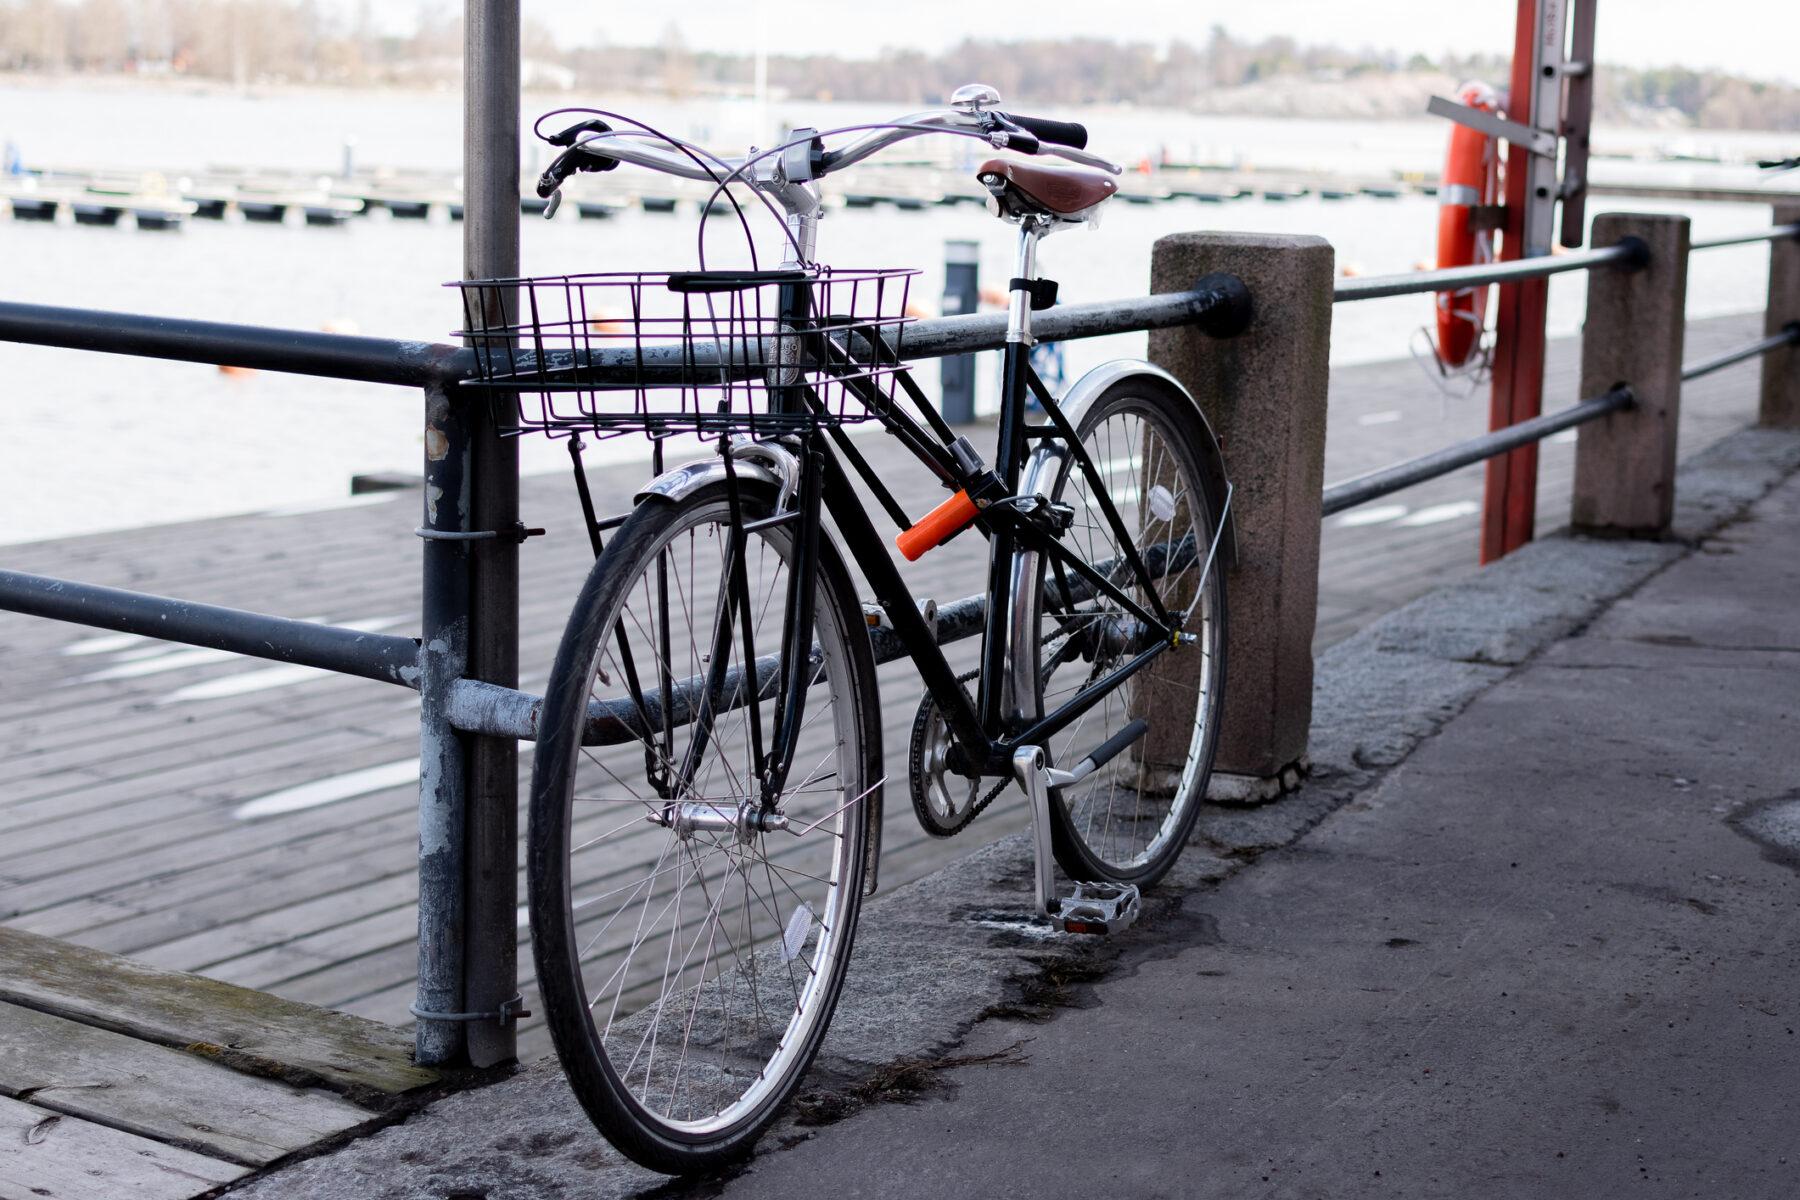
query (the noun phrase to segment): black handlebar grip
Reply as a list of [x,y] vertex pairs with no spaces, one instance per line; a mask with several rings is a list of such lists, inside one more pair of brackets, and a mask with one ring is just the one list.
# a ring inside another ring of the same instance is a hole
[[586,133],[611,133],[611,126],[604,121],[596,118],[582,121],[546,138],[548,144],[559,147],[568,147],[574,145],[577,138]]
[[1085,127],[1078,123],[1008,114],[1002,114],[1005,119],[1035,135],[1043,142],[1079,149],[1086,149],[1089,134]]
[[540,198],[547,198],[558,189],[567,177],[579,171],[593,173],[611,170],[618,166],[618,160],[604,155],[599,151],[584,144],[572,146],[554,159],[537,182],[536,189]]

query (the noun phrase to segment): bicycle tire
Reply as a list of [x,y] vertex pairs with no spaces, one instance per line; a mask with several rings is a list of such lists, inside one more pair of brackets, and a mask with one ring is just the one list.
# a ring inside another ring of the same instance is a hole
[[[693,565],[699,530],[729,531],[733,519],[723,484],[712,484],[677,502],[655,497],[641,503],[593,566],[567,625],[548,686],[532,780],[528,888],[534,959],[546,1021],[571,1088],[595,1125],[627,1156],[656,1172],[687,1174],[714,1170],[744,1156],[789,1099],[824,1037],[847,969],[865,879],[865,803],[879,803],[880,730],[872,651],[850,577],[829,538],[821,534],[814,628],[819,659],[801,728],[831,712],[821,733],[839,779],[827,799],[817,799],[819,769],[803,779],[799,754],[783,805],[810,822],[829,807],[824,826],[798,837],[772,830],[722,832],[661,827],[623,796],[627,824],[617,838],[648,871],[632,888],[632,866],[610,870],[598,906],[576,858],[593,844],[574,845],[577,799],[605,800],[582,794],[606,751],[582,746],[583,727],[596,682],[619,674],[616,628],[636,621],[645,647],[668,642],[643,625],[643,602],[656,567],[685,542]],[[656,936],[668,942],[648,956],[663,959],[658,1001],[621,1015],[635,957]],[[626,892],[608,927],[629,907],[638,908],[630,946],[592,996],[607,956],[591,926]],[[740,474],[740,518],[746,523],[775,513],[776,488]],[[749,713],[748,703],[714,718],[708,736],[691,740],[727,760],[734,713]],[[691,939],[681,925],[683,876],[708,898]],[[792,524],[752,534],[783,563],[793,549]],[[680,1064],[656,1074],[657,1043],[672,1046],[680,1019]],[[600,768],[655,813],[669,798],[644,799],[618,767]],[[702,798],[715,774],[694,769],[681,795]],[[648,776],[652,758],[627,745],[621,758]],[[792,1007],[785,1024],[763,1012],[759,978],[774,1010]],[[708,946],[697,972],[687,973],[704,931]],[[671,868],[673,897],[652,917]],[[604,1023],[595,1008],[618,979]],[[757,638],[758,657],[779,649],[778,632],[767,644]],[[650,1054],[639,1085],[637,1063],[647,1040]],[[689,943],[671,980],[670,965],[683,942]],[[737,802],[720,786],[719,810]],[[660,613],[664,630],[675,621],[667,604]],[[705,881],[717,867],[717,899]],[[676,758],[657,747],[665,771]],[[707,1089],[715,1098],[681,1100]],[[676,676],[665,658],[654,667]]]
[[[1168,561],[1188,564],[1163,576],[1158,590],[1170,612],[1179,612],[1178,589],[1199,582],[1183,629],[1199,636],[1195,644],[1166,651],[1161,659],[1123,684],[1074,725],[1047,740],[1046,758],[1071,763],[1121,729],[1129,718],[1142,717],[1151,725],[1142,740],[1078,786],[1051,790],[1051,841],[1058,865],[1073,879],[1150,886],[1174,864],[1194,826],[1211,772],[1224,693],[1226,601],[1220,568],[1208,560],[1221,514],[1212,512],[1199,466],[1206,451],[1195,430],[1192,401],[1165,380],[1147,373],[1114,381],[1082,413],[1076,431],[1104,479],[1121,519],[1143,536],[1166,524]],[[1119,642],[1093,631],[1132,625],[1104,596],[1075,609],[1098,614],[1083,625],[1044,612],[1049,569],[1040,557],[1021,602],[1031,607],[1025,620],[1015,626],[1027,643],[1013,648],[1037,667],[1035,711],[1040,715],[1129,656],[1124,646],[1079,651],[1079,672],[1068,648],[1082,635],[1092,642]],[[1053,480],[1052,499],[1074,504],[1075,521],[1066,537],[1091,562],[1120,558],[1109,525],[1073,455],[1067,454]],[[1199,663],[1191,730],[1183,731],[1188,714],[1177,710],[1184,675]],[[1053,645],[1044,635],[1072,628],[1088,630]],[[1130,485],[1116,487],[1107,472],[1122,470]],[[1060,672],[1069,684],[1057,691],[1046,682]],[[1129,591],[1138,591],[1123,572],[1117,579]],[[1148,512],[1154,505],[1169,509],[1169,517]],[[1129,816],[1118,810],[1128,798],[1134,809]],[[1119,780],[1135,767],[1135,776],[1122,788]],[[1178,543],[1172,530],[1188,526]]]

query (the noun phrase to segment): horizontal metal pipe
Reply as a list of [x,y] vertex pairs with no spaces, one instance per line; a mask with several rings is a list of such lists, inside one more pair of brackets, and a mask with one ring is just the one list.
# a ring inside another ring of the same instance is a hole
[[1777,240],[1790,237],[1800,237],[1800,222],[1775,226],[1745,234],[1690,241],[1690,251]]
[[1785,346],[1800,343],[1800,323],[1792,323],[1779,332],[1738,348],[1683,367],[1681,377],[1684,383]]
[[1545,415],[1325,488],[1321,515],[1328,516],[1531,443],[1550,435],[1630,406],[1635,402],[1630,387],[1622,385],[1605,394],[1585,400],[1556,413]]
[[463,378],[474,372],[473,353],[447,345],[30,304],[0,302],[0,340],[32,344],[407,386],[421,386]]
[[[0,302],[0,341],[6,341],[417,387],[474,378],[478,374],[476,352],[455,346],[40,305]],[[1249,297],[1235,276],[1203,278],[1191,291],[1061,306],[1036,314],[1034,325],[1039,341],[1061,341],[1195,324],[1224,337],[1240,332],[1249,319]],[[566,352],[546,355],[543,368],[552,374],[580,366],[582,383],[634,386],[686,382],[723,364],[735,374],[755,374],[742,365],[760,360],[760,346],[704,344],[613,349],[578,355]],[[1001,348],[1005,339],[1007,315],[997,312],[924,320],[906,325],[895,336],[900,358],[908,361]],[[536,357],[527,352],[496,351],[493,360],[530,390],[541,380]]]
[[[446,712],[452,725],[459,730],[490,736],[537,740],[545,701],[541,697],[510,688],[466,679],[452,683]],[[585,745],[617,744],[640,738],[645,727],[637,706],[628,699],[590,700]],[[938,642],[945,645],[980,633],[985,616],[986,596],[972,596],[938,610]],[[691,719],[693,707],[704,686],[704,677],[696,676],[675,685],[674,723],[681,725]],[[907,651],[893,630],[883,627],[869,631],[878,664],[905,658]],[[725,674],[720,711],[734,710],[748,697],[744,668],[734,667]],[[756,661],[757,673],[765,694],[771,691],[778,676],[779,657],[765,654]],[[661,721],[661,689],[647,690],[643,701],[653,723]]]
[[[450,723],[459,730],[490,736],[537,740],[545,701],[541,697],[506,687],[464,679],[451,684],[446,710]],[[629,699],[590,701],[584,745],[618,744],[642,737],[646,712],[654,725],[662,719],[662,690],[653,687],[643,694],[643,712]],[[975,594],[937,609],[936,640],[942,646],[976,635],[984,629],[987,596]],[[1196,543],[1191,533],[1171,548],[1168,542],[1144,548],[1146,568],[1155,576],[1186,569],[1196,558]],[[690,722],[706,681],[698,674],[673,685],[675,725]],[[908,657],[908,649],[893,629],[883,626],[869,630],[876,663],[883,664]],[[750,694],[742,666],[727,670],[715,711],[726,712],[741,706]],[[755,662],[761,695],[772,695],[778,675],[779,657],[765,654]],[[1093,586],[1079,576],[1070,581],[1070,602],[1080,603],[1092,597]],[[1097,565],[1098,571],[1110,577],[1124,565],[1115,557]]]
[[419,686],[418,646],[412,639],[372,633],[0,569],[0,609],[352,675],[415,688]]
[[1603,265],[1618,265],[1633,269],[1643,266],[1647,250],[1640,240],[1629,238],[1613,246],[1576,253],[1540,256],[1504,262],[1399,274],[1339,280],[1334,289],[1334,303],[1340,303],[1404,295],[1448,291],[1550,276],[1566,272],[1590,270]]
[[[1193,290],[1117,300],[1061,305],[1032,314],[1032,334],[1041,344],[1196,324],[1217,336],[1230,337],[1241,331],[1248,324],[1250,297],[1236,276],[1220,275],[1201,279]],[[904,327],[897,339],[899,356],[906,360],[930,358],[1003,348],[1008,314],[998,312],[922,320]]]

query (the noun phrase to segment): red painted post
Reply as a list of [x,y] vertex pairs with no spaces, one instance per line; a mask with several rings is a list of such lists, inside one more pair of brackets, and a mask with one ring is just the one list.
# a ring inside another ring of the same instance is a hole
[[[1500,429],[1540,414],[1544,359],[1548,280],[1538,279],[1500,286],[1490,409],[1490,429]],[[1503,556],[1533,538],[1538,457],[1535,443],[1487,462],[1480,554],[1483,564]],[[1523,122],[1531,122],[1537,0],[1519,0],[1508,118]],[[1509,145],[1506,176],[1505,218],[1500,259],[1507,262],[1524,256],[1528,149]]]

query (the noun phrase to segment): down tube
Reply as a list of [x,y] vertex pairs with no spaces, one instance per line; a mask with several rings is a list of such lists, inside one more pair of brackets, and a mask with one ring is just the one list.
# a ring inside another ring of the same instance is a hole
[[983,769],[993,769],[994,743],[986,734],[909,590],[905,585],[835,453],[827,446],[820,447],[825,483],[824,498],[855,561],[875,590],[875,596],[920,672],[928,692],[944,707],[946,718],[957,739]]

